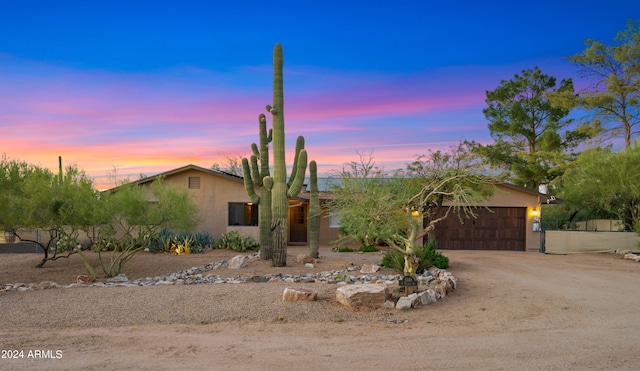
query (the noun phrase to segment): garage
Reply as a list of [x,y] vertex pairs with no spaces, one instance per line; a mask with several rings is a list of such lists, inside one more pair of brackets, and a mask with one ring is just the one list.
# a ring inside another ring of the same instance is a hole
[[527,233],[527,207],[490,207],[490,209],[482,208],[475,209],[476,218],[462,218],[462,223],[458,215],[452,214],[438,223],[435,230],[435,235],[438,249],[449,250],[492,250],[515,251],[526,251]]

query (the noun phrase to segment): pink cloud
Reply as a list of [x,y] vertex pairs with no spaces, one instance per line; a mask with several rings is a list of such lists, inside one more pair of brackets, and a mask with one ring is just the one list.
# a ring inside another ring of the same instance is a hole
[[[13,157],[57,169],[57,156],[62,155],[65,163],[75,163],[91,175],[101,179],[115,167],[129,172],[156,173],[192,163],[206,168],[236,155],[250,155],[250,144],[258,141],[258,114],[265,112],[264,106],[271,101],[270,86],[258,89],[233,83],[231,77],[192,68],[187,68],[171,75],[143,75],[115,74],[102,71],[77,71],[41,66],[45,73],[35,73],[28,67],[11,68],[11,78],[0,81],[0,129],[4,143],[2,151]],[[427,148],[459,140],[458,135],[479,130],[478,118],[470,117],[468,112],[482,105],[484,91],[477,88],[467,89],[462,81],[424,75],[402,76],[384,76],[372,74],[319,74],[302,69],[294,74],[290,88],[285,87],[285,104],[288,162],[292,161],[296,135],[305,135],[310,158],[319,162],[321,173],[340,168],[342,164],[357,158],[357,151],[367,152],[371,149],[384,167],[400,167]],[[454,119],[446,116],[455,111],[465,122],[446,125]],[[264,73],[255,68],[250,73]],[[0,74],[4,68],[0,60]]]

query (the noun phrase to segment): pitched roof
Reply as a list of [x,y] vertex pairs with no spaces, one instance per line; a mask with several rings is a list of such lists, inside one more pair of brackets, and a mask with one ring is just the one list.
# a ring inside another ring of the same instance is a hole
[[[243,183],[244,181],[242,176],[235,175],[227,172],[216,170],[204,168],[193,164],[190,164],[185,166],[150,176],[139,179],[129,183],[136,185],[140,185],[152,182],[158,178],[162,177],[166,177],[184,172],[189,170],[193,170],[213,175],[222,177],[230,180],[240,182],[238,183]],[[121,186],[117,186],[106,191],[111,191],[115,190]]]
[[500,185],[509,188],[522,192],[531,194],[539,197],[541,203],[552,204],[561,203],[561,200],[556,198],[555,196],[548,195],[535,190],[520,186],[510,183],[504,182],[500,182],[495,185]]

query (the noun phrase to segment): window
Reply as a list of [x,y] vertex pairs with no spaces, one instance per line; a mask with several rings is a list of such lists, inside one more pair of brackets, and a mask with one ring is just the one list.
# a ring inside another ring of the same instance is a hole
[[340,226],[341,218],[339,215],[332,213],[330,213],[329,218],[329,227],[332,228],[339,228]]
[[200,177],[189,177],[188,180],[188,188],[191,189],[200,189]]
[[258,206],[251,203],[235,203],[231,202],[233,203],[229,203],[229,214],[228,216],[229,226],[258,226]]

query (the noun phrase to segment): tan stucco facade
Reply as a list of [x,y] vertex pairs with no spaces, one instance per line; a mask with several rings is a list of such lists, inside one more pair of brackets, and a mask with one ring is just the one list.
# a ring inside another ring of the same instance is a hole
[[[212,237],[217,238],[230,231],[236,231],[242,235],[259,239],[259,228],[255,226],[228,226],[229,203],[235,202],[240,203],[248,203],[250,200],[244,188],[243,178],[203,168],[193,165],[188,166],[157,175],[163,176],[166,183],[174,184],[181,188],[186,188],[199,208],[199,215],[200,222],[193,232],[208,232]],[[156,177],[152,177],[137,181],[141,185],[148,187]],[[190,188],[190,178],[192,178],[192,188]],[[151,191],[149,186],[148,190],[151,200]],[[196,183],[195,178],[200,178]],[[197,182],[198,187],[194,188]]]
[[[259,228],[255,226],[229,226],[229,203],[249,203],[250,199],[246,193],[243,181],[241,177],[191,165],[157,175],[165,177],[165,181],[187,189],[199,208],[200,223],[194,232],[206,232],[216,238],[230,231],[236,231],[242,235],[252,237],[259,241]],[[540,205],[547,200],[547,196],[534,191],[508,184],[496,184],[497,189],[493,196],[485,204],[477,206],[498,207],[521,207],[527,209],[526,226],[526,251],[539,251],[541,237],[539,231],[534,230],[534,220],[539,217]],[[320,245],[329,245],[339,237],[339,227],[330,225],[331,221],[326,202],[330,197],[329,193],[321,196],[322,215],[320,225]],[[308,193],[303,192],[297,203],[308,208]],[[137,181],[142,185],[149,186],[155,177],[151,177]],[[190,187],[190,179],[199,178],[197,188]]]

